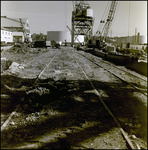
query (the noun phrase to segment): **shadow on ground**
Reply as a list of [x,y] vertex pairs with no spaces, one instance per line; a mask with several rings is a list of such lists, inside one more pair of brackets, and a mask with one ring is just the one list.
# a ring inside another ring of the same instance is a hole
[[[46,118],[44,121],[40,121],[39,123],[19,125],[17,128],[10,128],[2,132],[2,137],[1,142],[4,147],[7,147],[9,142],[9,147],[16,145],[18,146],[27,141],[28,138],[24,139],[25,136],[33,135],[33,137],[40,139],[40,137],[46,134],[49,134],[55,131],[60,130],[71,129],[75,126],[81,129],[76,132],[69,133],[65,133],[66,137],[57,138],[55,137],[53,141],[47,142],[42,144],[41,148],[69,148],[89,139],[100,135],[101,134],[108,132],[112,129],[117,127],[108,113],[105,109],[98,97],[94,92],[88,80],[66,81],[53,81],[52,79],[40,80],[38,84],[34,87],[33,84],[36,79],[24,79],[12,76],[1,76],[1,94],[8,94],[12,101],[8,104],[4,102],[8,101],[6,99],[2,99],[2,103],[5,103],[1,107],[1,113],[6,114],[12,112],[15,107],[18,103],[21,104],[21,109],[17,110],[24,115],[29,115],[30,113],[41,112],[45,105],[47,109],[52,108],[52,112],[58,112],[59,114],[51,116],[46,113],[44,114]],[[142,138],[147,139],[147,131],[146,133],[147,123],[146,117],[147,107],[137,97],[133,96],[135,89],[128,88],[124,85],[120,83],[92,81],[95,87],[98,91],[102,92],[101,96],[104,101],[109,108],[117,118],[131,118],[136,115],[139,116],[139,120],[138,120],[141,125],[134,134]],[[95,122],[93,126],[88,127],[85,129],[82,125],[87,122]],[[4,84],[17,89],[17,91],[13,92],[5,87]],[[122,124],[125,129],[132,135],[132,131],[124,124]],[[18,91],[23,86],[27,87],[27,91]],[[48,93],[44,93],[43,89],[48,89]],[[10,132],[14,137],[8,137]],[[33,91],[28,94],[25,93],[32,90]],[[24,106],[29,105],[26,107]]]

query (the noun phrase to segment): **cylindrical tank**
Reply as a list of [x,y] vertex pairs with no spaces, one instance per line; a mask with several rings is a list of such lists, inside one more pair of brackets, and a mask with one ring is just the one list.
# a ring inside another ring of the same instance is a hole
[[140,42],[138,43],[142,44],[147,43],[147,36],[140,36],[139,38]]
[[47,41],[52,41],[53,40],[57,42],[62,41],[60,42],[64,42],[66,40],[68,42],[72,41],[71,40],[71,36],[69,31],[47,31]]
[[93,9],[87,9],[87,11],[86,16],[89,17],[93,17]]

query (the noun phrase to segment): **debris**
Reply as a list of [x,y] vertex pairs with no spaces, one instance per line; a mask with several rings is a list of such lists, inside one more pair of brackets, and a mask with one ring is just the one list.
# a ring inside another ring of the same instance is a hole
[[13,62],[9,68],[9,72],[14,73],[12,74],[18,73],[20,69],[24,69],[24,67],[19,64],[15,62]]
[[136,144],[137,148],[140,149],[141,149],[137,143]]
[[10,96],[6,94],[1,94],[1,98],[6,98],[6,99],[10,98]]
[[36,93],[40,95],[40,96],[44,94],[49,94],[50,93],[49,89],[41,87],[38,87],[36,88],[26,92],[26,94],[32,93]]
[[15,124],[13,121],[9,123],[12,125],[16,125]]
[[109,143],[104,140],[106,139],[102,140],[107,144]]
[[4,83],[5,88],[10,90],[11,91],[15,92],[16,91],[25,91],[29,89],[28,87],[24,86],[23,86],[20,88],[12,88],[5,84]]
[[40,115],[40,113],[38,112],[33,113],[29,114],[26,118],[27,121],[37,121],[39,119]]
[[137,137],[134,135],[132,135],[132,138],[135,139]]

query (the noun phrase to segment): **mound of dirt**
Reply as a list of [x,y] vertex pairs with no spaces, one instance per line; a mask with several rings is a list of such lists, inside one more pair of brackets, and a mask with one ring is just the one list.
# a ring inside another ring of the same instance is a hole
[[40,52],[41,50],[41,52],[45,52],[48,50],[45,48],[31,48],[29,45],[25,44],[18,44],[16,45],[15,45],[11,48],[8,50],[7,51],[8,53],[12,53],[17,54],[15,53],[20,54],[31,53],[35,54],[34,53],[36,54]]

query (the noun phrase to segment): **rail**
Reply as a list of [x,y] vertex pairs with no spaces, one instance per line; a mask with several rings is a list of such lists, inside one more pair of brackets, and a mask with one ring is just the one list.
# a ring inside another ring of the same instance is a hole
[[[1,131],[5,130],[4,129],[10,121],[12,117],[17,111],[20,106],[19,104],[18,104],[15,109],[9,116],[5,121],[1,127]],[[33,87],[36,86],[37,82],[38,81],[40,77],[49,65],[50,65],[54,58],[56,54],[57,53],[55,53],[50,61],[44,68],[37,76],[35,81],[33,85]],[[13,90],[10,88],[6,85],[4,85],[5,87],[11,89],[9,90]],[[29,88],[27,91],[30,90]]]
[[[130,83],[127,81],[126,81],[120,77],[116,74],[106,68],[95,62],[83,55],[79,53],[77,53],[81,55],[90,61],[98,66],[99,66],[107,71],[118,78],[119,79],[128,84],[135,88],[136,90],[140,92],[146,96],[148,95],[146,94],[148,93],[144,92],[134,85]],[[137,76],[136,75],[136,77],[137,77]],[[141,78],[140,77],[140,79],[141,79]],[[142,80],[143,80],[143,79],[142,78]],[[144,79],[144,81],[145,81],[145,80]]]
[[77,61],[75,57],[73,56],[77,64],[78,65],[85,76],[90,83],[94,90],[96,94],[97,95],[104,106],[105,108],[112,117],[115,122],[118,126],[121,132],[129,145],[131,149],[135,149],[135,148],[130,140],[123,129],[122,128],[120,124],[117,120],[113,114],[104,102],[100,95],[100,92],[99,94],[98,89],[97,91],[93,84],[90,80],[86,73],[85,72]]

